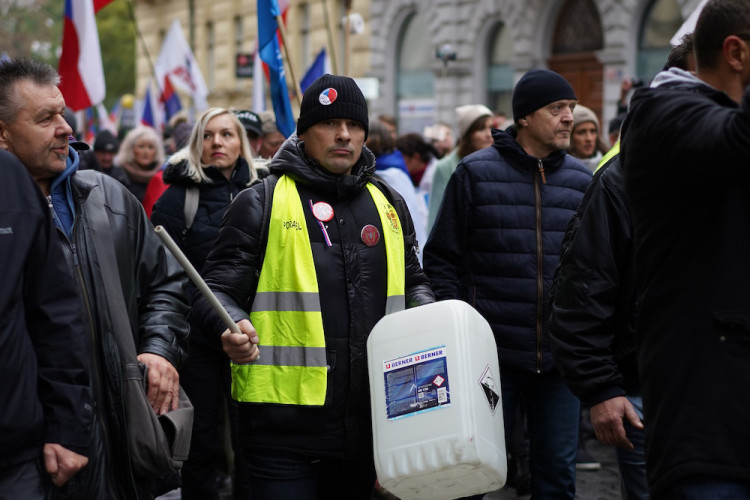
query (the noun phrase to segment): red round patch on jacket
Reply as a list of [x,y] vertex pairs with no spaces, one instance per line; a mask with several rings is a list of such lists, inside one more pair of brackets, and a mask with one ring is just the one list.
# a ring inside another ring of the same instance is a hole
[[361,233],[361,238],[364,244],[371,247],[376,245],[380,239],[380,234],[377,228],[373,225],[368,224],[362,228]]

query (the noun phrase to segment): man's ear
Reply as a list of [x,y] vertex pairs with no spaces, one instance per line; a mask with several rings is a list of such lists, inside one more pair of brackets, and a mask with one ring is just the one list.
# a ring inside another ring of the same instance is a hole
[[9,140],[8,135],[8,127],[4,121],[0,120],[0,148],[6,150],[10,150]]
[[729,67],[736,72],[741,72],[750,65],[750,51],[747,44],[737,36],[731,35],[724,40],[722,48],[722,52],[725,60]]

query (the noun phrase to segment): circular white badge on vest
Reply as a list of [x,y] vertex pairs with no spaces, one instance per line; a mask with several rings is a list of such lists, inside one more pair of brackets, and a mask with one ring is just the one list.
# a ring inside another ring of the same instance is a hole
[[328,222],[333,218],[334,212],[333,208],[328,203],[324,202],[316,202],[312,207],[313,214],[319,221],[324,222]]
[[326,106],[332,104],[337,98],[337,91],[333,88],[326,88],[319,96],[319,101],[321,104]]

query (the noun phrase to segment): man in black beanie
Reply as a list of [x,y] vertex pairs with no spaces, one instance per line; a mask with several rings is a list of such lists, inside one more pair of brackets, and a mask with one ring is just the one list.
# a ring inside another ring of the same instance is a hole
[[561,241],[569,219],[574,213],[591,179],[591,173],[578,161],[564,152],[570,143],[576,97],[571,85],[559,74],[546,70],[531,70],[520,79],[515,88],[512,101],[515,124],[506,131],[494,130],[492,146],[464,157],[451,178],[424,253],[424,265],[438,300],[459,299],[472,304],[491,325],[497,344],[500,361],[503,404],[507,437],[515,424],[516,409],[523,400],[528,418],[532,498],[574,499],[575,495],[575,468],[578,432],[579,402],[566,386],[555,367],[550,350],[546,308],[548,292],[559,257]]
[[102,130],[96,135],[93,147],[93,152],[89,150],[80,151],[80,157],[79,170],[95,170],[106,174],[116,179],[122,183],[127,182],[127,175],[121,167],[114,165],[114,158],[118,151],[119,147],[119,141],[109,130]]
[[232,361],[232,397],[238,403],[240,435],[254,500],[299,499],[371,499],[375,480],[365,345],[370,330],[385,314],[434,301],[428,280],[419,265],[414,229],[406,204],[399,194],[372,176],[375,170],[374,156],[364,145],[369,125],[365,97],[351,78],[326,74],[315,81],[304,93],[296,134],[287,139],[269,165],[271,176],[239,194],[225,213],[217,241],[204,266],[204,278],[243,333],[230,333],[201,297],[194,308],[206,331],[215,333]]

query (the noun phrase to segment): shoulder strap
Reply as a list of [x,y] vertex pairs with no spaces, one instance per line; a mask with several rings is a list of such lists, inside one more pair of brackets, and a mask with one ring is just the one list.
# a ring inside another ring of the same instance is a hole
[[200,195],[200,192],[197,186],[187,186],[185,194],[184,215],[186,224],[185,231],[189,230],[194,222],[198,207]]
[[90,191],[87,203],[91,205],[91,209],[84,211],[89,224],[103,283],[110,313],[111,321],[122,362],[135,362],[137,356],[129,318],[126,309],[116,258],[116,251],[105,204],[102,185],[100,180]]
[[256,271],[259,273],[263,263],[265,255],[265,250],[267,245],[268,233],[270,223],[271,207],[275,186],[279,179],[280,178],[276,175],[271,174],[263,179],[264,196],[264,200],[260,242],[259,265]]

